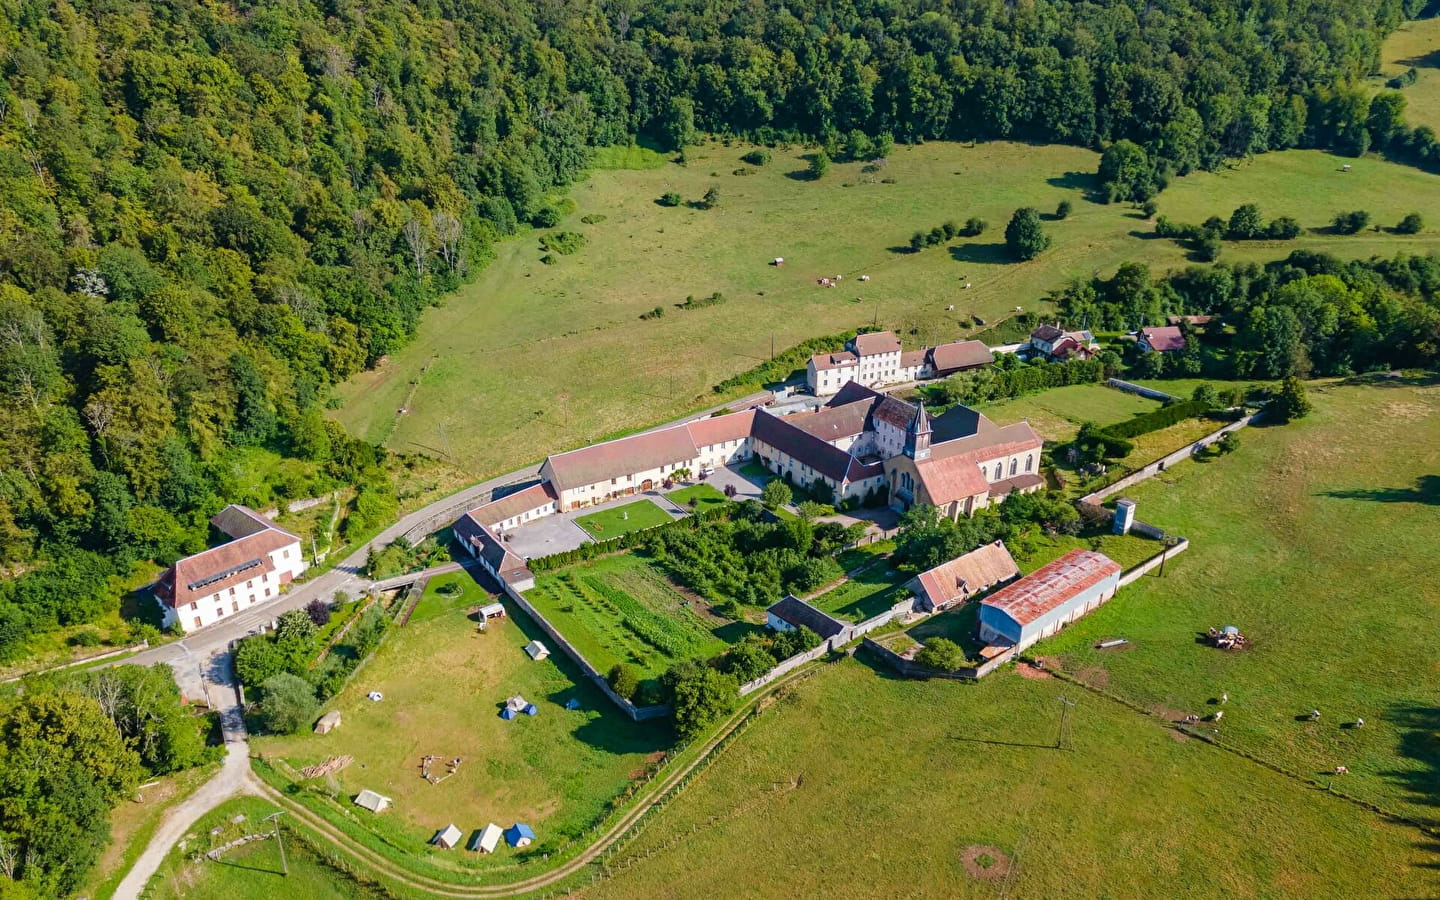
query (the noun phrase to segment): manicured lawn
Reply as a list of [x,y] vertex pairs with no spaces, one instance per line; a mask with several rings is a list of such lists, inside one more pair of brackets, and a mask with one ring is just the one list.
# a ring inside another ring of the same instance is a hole
[[576,518],[575,523],[598,541],[617,537],[630,532],[647,529],[673,521],[674,517],[649,499],[642,500]]
[[1007,424],[1027,419],[1045,441],[1060,442],[1072,440],[1083,422],[1090,421],[1102,425],[1111,425],[1160,408],[1160,402],[1098,384],[1086,384],[1057,388],[996,403],[979,405],[978,409],[998,424]]
[[430,579],[422,596],[411,615],[410,625],[444,616],[462,615],[471,608],[493,602],[495,596],[478,584],[468,573],[460,572],[437,576]]
[[[336,755],[352,755],[355,761],[335,775],[336,801],[311,800],[378,834],[399,853],[429,855],[425,842],[448,822],[469,830],[491,822],[526,821],[537,830],[537,845],[554,845],[592,825],[650,755],[674,740],[666,724],[637,725],[624,716],[557,651],[543,662],[531,661],[522,648],[531,639],[549,640],[517,608],[482,634],[464,611],[484,593],[452,600],[428,593],[406,628],[392,630],[384,644],[326,709],[341,710],[344,724],[331,734],[252,738],[252,750],[265,757],[279,757],[297,769]],[[456,774],[438,785],[421,778],[419,763],[426,754],[465,760]],[[353,812],[349,799],[365,787],[394,798],[394,806],[381,816]],[[539,715],[506,722],[497,715],[505,699],[518,693],[540,707]],[[462,865],[491,869],[514,862],[512,853],[482,858],[467,855]],[[369,691],[382,691],[385,700],[376,704],[365,698]],[[581,710],[565,710],[564,703],[578,697]]]
[[[611,863],[615,875],[585,892],[592,898],[732,896],[740,874],[746,897],[785,898],[800,896],[993,898],[1014,897],[1272,897],[1424,896],[1433,893],[1432,852],[1417,833],[1198,741],[1180,741],[1149,718],[1053,679],[1028,680],[1007,667],[977,684],[899,679],[859,658],[823,669],[774,706]],[[976,878],[966,872],[961,856],[970,848],[995,848],[1018,863],[1011,880]],[[1076,702],[1068,717],[1066,750],[1055,749],[1062,695]],[[914,835],[924,846],[897,844],[897,835]]]
[[[1346,765],[1345,791],[1432,822],[1440,792],[1439,706],[1440,596],[1433,588],[1434,549],[1439,546],[1440,386],[1385,386],[1312,389],[1316,412],[1296,424],[1244,429],[1239,451],[1206,463],[1186,462],[1128,491],[1140,518],[1190,538],[1191,549],[1168,565],[1164,579],[1148,576],[1035,652],[1058,657],[1068,669],[1098,672],[1110,689],[1146,705],[1205,715],[1213,698],[1228,692],[1223,731],[1225,740],[1296,770],[1313,774]],[[1237,625],[1254,643],[1247,652],[1227,653],[1205,646],[1200,637],[1208,626]],[[1118,654],[1093,651],[1091,643],[1108,635],[1130,638],[1135,648]],[[1320,722],[1297,721],[1314,707],[1323,710]],[[1364,728],[1341,727],[1363,717]]]
[[[432,445],[443,430],[460,466],[478,475],[506,471],[543,453],[579,446],[609,434],[650,424],[717,401],[711,386],[769,356],[772,334],[777,348],[874,322],[903,331],[908,347],[965,336],[973,314],[994,322],[1015,306],[1044,309],[1043,296],[1074,277],[1108,273],[1124,260],[1141,260],[1157,271],[1186,264],[1186,250],[1172,241],[1144,239],[1153,228],[1126,204],[1097,205],[1083,199],[1099,160],[1093,151],[1073,147],[930,142],[896,148],[884,168],[889,184],[863,177],[857,164],[839,164],[819,183],[786,177],[804,165],[801,148],[775,152],[775,162],[744,178],[730,175],[748,147],[712,144],[688,150],[690,165],[599,171],[570,191],[579,208],[560,226],[588,236],[584,250],[543,266],[533,231],[500,244],[485,272],[438,308],[427,311],[414,341],[338,390],[344,405],[335,415],[357,435],[398,449]],[[1179,222],[1200,222],[1254,199],[1268,216],[1293,215],[1307,228],[1328,224],[1339,209],[1369,209],[1380,224],[1391,224],[1410,209],[1440,209],[1440,180],[1415,168],[1306,151],[1266,154],[1224,170],[1179,178],[1158,198],[1160,212]],[[1409,237],[1370,233],[1348,237],[1308,234],[1292,242],[1226,245],[1222,260],[1263,260],[1310,248],[1352,257],[1440,250],[1440,229]],[[1003,224],[1020,205],[1050,209],[1066,198],[1076,205],[1069,219],[1045,224],[1054,246],[1033,263],[1015,264],[1003,250]],[[989,220],[986,234],[916,254],[896,252],[914,230],[973,215]],[[717,209],[662,208],[653,200],[668,189],[696,199],[717,184],[725,200]],[[839,274],[873,280],[835,291],[816,286],[817,276]],[[674,309],[687,295],[706,296],[717,290],[726,302],[692,311]],[[640,321],[638,315],[659,305],[668,311],[660,320]],[[598,213],[608,218],[588,226],[579,218]],[[777,254],[788,260],[783,268],[768,265]]]
[[744,626],[710,614],[705,603],[680,592],[665,576],[636,554],[618,554],[541,576],[526,598],[602,673],[621,661],[636,667],[644,679],[655,679],[677,660],[709,656],[719,652],[737,629],[744,630]]
[[701,483],[682,488],[671,492],[666,495],[667,499],[684,509],[692,509],[690,503],[692,499],[696,501],[694,511],[698,513],[717,506],[721,506],[729,502],[728,498],[718,489],[708,484]]
[[763,482],[775,477],[764,466],[759,463],[752,460],[746,462],[741,465],[739,471],[748,478]]

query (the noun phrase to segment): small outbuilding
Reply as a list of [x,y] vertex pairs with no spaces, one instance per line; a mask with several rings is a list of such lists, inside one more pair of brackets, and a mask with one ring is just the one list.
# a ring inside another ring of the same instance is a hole
[[479,617],[483,620],[487,620],[506,617],[506,612],[504,607],[501,603],[495,602],[481,607],[478,611]]
[[462,831],[452,823],[448,825],[443,829],[438,832],[432,840],[432,843],[446,850],[452,849],[459,844],[463,837]]
[[846,632],[847,624],[830,616],[793,595],[789,595],[767,609],[767,625],[773,631],[782,632],[806,628],[818,635],[823,640],[828,640]]
[[533,640],[523,648],[527,654],[535,661],[540,661],[546,659],[549,655],[549,651],[547,647],[537,640]]
[[1020,577],[1020,571],[1002,541],[997,540],[919,574],[908,586],[917,598],[917,608],[927,612],[938,612],[962,604],[997,585]]
[[484,853],[494,853],[503,834],[501,827],[493,823],[489,823],[482,829],[476,832],[469,845],[469,850]]
[[341,712],[337,710],[332,710],[321,717],[315,726],[314,731],[317,734],[326,734],[340,726],[342,719]]
[[516,823],[505,831],[505,839],[510,846],[516,848],[522,848],[531,844],[535,838],[535,834],[528,824]]
[[391,799],[367,789],[361,791],[354,799],[354,804],[375,813],[383,812],[392,803]]

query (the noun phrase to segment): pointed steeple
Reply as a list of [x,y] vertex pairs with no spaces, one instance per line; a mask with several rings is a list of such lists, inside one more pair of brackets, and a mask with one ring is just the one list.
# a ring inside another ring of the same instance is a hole
[[917,406],[916,412],[906,430],[906,438],[904,451],[905,455],[917,460],[929,458],[932,435],[932,430],[929,417],[921,401]]

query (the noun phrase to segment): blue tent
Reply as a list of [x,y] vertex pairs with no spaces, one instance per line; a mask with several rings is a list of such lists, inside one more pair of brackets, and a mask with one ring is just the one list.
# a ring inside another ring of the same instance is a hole
[[508,844],[513,847],[525,847],[534,840],[535,834],[528,824],[516,823],[505,831],[505,837]]
[[534,716],[538,714],[538,708],[533,703],[526,706],[523,711],[526,714],[530,716]]
[[573,697],[566,702],[565,707],[568,710],[578,710],[581,708],[581,704],[578,698],[573,698]]
[[500,713],[501,718],[508,721],[514,719],[517,715],[516,711],[509,708],[505,708]]

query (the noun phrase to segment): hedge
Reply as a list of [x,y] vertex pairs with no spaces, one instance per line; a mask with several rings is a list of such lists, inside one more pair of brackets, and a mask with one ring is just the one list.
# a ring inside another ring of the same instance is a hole
[[1126,439],[1135,437],[1165,428],[1191,418],[1196,418],[1206,415],[1211,409],[1209,404],[1202,401],[1191,400],[1173,404],[1138,417],[1115,424],[1102,429],[1104,433],[1117,438]]

